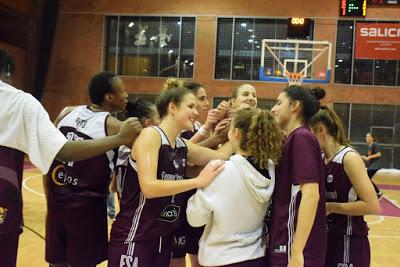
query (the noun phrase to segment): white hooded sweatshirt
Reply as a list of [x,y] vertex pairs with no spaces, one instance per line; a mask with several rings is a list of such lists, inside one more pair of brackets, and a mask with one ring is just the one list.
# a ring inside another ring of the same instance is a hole
[[199,242],[199,263],[203,266],[218,266],[241,262],[260,258],[265,256],[266,244],[264,229],[264,218],[273,192],[275,181],[275,168],[273,162],[269,160],[268,169],[271,181],[259,173],[242,155],[233,155],[225,164],[225,168],[207,188],[200,189],[189,199],[186,212],[189,224],[195,227],[206,225],[202,236]]

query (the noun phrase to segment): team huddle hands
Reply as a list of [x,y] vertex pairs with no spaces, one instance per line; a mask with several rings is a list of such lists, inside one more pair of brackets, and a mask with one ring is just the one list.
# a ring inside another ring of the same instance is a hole
[[119,136],[123,141],[122,143],[127,145],[132,143],[137,137],[140,133],[143,128],[138,118],[134,117],[131,117],[124,121],[121,126],[120,130],[118,134]]
[[[205,266],[273,266],[304,267],[370,266],[368,228],[363,218],[365,214],[378,214],[379,202],[368,175],[375,173],[374,164],[381,155],[372,135],[367,136],[369,147],[368,157],[363,157],[369,165],[368,174],[360,155],[349,145],[340,120],[333,110],[321,107],[319,101],[326,93],[320,88],[310,89],[295,85],[286,87],[278,96],[277,102],[271,111],[258,109],[256,90],[252,85],[243,84],[234,89],[231,99],[210,110],[205,89],[199,83],[174,79],[168,79],[155,104],[139,98],[129,101],[122,78],[110,72],[103,72],[92,77],[88,87],[92,104],[71,107],[59,114],[54,127],[43,108],[34,98],[1,81],[0,88],[8,96],[18,96],[33,104],[27,106],[28,114],[18,114],[30,118],[32,114],[43,119],[39,128],[30,119],[22,120],[21,128],[33,131],[39,137],[48,136],[52,139],[19,137],[28,145],[19,147],[5,146],[13,143],[15,136],[0,146],[0,167],[19,174],[0,181],[0,192],[13,198],[1,198],[2,220],[8,228],[4,234],[8,239],[0,239],[0,247],[8,249],[7,258],[0,261],[0,265],[15,266],[20,228],[22,224],[22,201],[21,190],[24,152],[45,173],[43,181],[47,203],[46,234],[46,261],[53,267],[82,266],[94,266],[108,259],[108,267],[136,266],[141,267],[185,267],[185,255],[189,255],[192,267]],[[107,211],[105,205],[109,190],[117,190],[120,209],[108,236]],[[122,122],[112,116],[116,112],[125,112],[127,119]],[[10,60],[0,48],[0,58],[10,65]],[[197,120],[206,117],[204,125]],[[19,218],[9,223],[10,217]],[[193,174],[187,171],[193,167]]]

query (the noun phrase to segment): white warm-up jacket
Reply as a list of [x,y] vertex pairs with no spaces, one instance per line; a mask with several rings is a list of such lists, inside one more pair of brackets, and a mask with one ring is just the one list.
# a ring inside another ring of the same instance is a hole
[[242,155],[232,155],[230,160],[225,162],[225,168],[207,188],[200,189],[189,199],[186,212],[189,224],[195,227],[206,225],[202,236],[199,242],[199,263],[204,266],[215,266],[231,264],[259,258],[265,256],[266,246],[264,231],[264,218],[272,195],[275,182],[275,171],[274,164],[270,160],[268,169],[271,181],[259,173]]

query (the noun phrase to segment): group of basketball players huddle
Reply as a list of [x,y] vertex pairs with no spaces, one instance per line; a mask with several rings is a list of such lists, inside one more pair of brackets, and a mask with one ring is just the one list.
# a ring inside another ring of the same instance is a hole
[[[253,86],[245,84],[235,89],[231,100],[221,102],[217,108],[210,110],[205,89],[198,83],[168,79],[155,104],[139,99],[128,102],[122,80],[113,73],[104,72],[94,76],[89,85],[89,93],[92,104],[88,106],[69,107],[63,110],[56,120],[57,128],[70,140],[95,139],[118,132],[120,123],[111,113],[125,110],[125,116],[138,118],[143,128],[132,146],[124,146],[119,149],[85,161],[69,162],[54,161],[45,180],[48,211],[46,225],[46,259],[53,266],[94,266],[108,258],[108,266],[185,266],[185,254],[189,254],[192,266],[358,266],[369,266],[370,256],[367,227],[362,215],[378,213],[378,200],[366,172],[364,163],[358,153],[350,147],[339,118],[330,108],[320,106],[319,100],[325,96],[324,90],[290,86],[284,89],[271,111],[258,110],[256,91]],[[106,198],[111,180],[113,190],[118,192],[120,211],[112,226],[109,244],[107,232]],[[207,118],[202,126],[197,120],[200,115]]]
[[[110,114],[124,112],[125,117],[135,117],[141,122],[131,125],[131,139],[133,143],[80,162],[67,160],[88,158],[86,153],[80,157],[75,152],[61,157],[59,150],[66,146],[64,140],[54,152],[58,153],[44,179],[44,185],[47,201],[46,236],[46,260],[52,267],[90,267],[108,259],[108,266],[185,266],[185,255],[189,254],[192,266],[349,266],[369,266],[370,256],[367,226],[362,215],[378,213],[379,207],[378,200],[360,155],[350,147],[340,120],[332,109],[320,105],[319,100],[326,95],[323,89],[310,89],[295,85],[286,87],[278,96],[276,105],[270,111],[257,109],[257,93],[253,86],[245,84],[236,88],[230,101],[222,101],[217,108],[209,110],[205,88],[198,83],[168,79],[155,104],[139,99],[128,102],[123,82],[118,76],[108,71],[94,75],[89,84],[89,93],[91,104],[65,108],[54,122],[59,130],[68,140],[82,143],[91,139],[107,140],[108,135],[120,135],[122,122]],[[120,211],[112,226],[110,238],[108,242],[106,200],[111,182],[111,189],[118,193]],[[2,89],[14,93],[14,89],[1,82]],[[201,114],[207,118],[202,126],[197,120]]]

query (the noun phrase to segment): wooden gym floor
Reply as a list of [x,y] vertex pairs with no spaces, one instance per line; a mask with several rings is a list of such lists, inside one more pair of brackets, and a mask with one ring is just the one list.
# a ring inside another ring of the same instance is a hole
[[[380,201],[384,211],[383,215],[375,216],[367,216],[366,220],[368,221],[370,229],[369,235],[371,246],[372,257],[371,262],[371,267],[396,267],[400,266],[400,207],[396,204],[400,202],[400,174],[379,173],[379,172],[373,180],[382,188],[385,197]],[[44,260],[45,243],[43,238],[45,234],[45,218],[46,208],[42,185],[42,177],[38,170],[34,168],[29,168],[25,170],[23,182],[24,216],[25,227],[23,232],[20,237],[17,265],[19,267],[35,267],[48,266]],[[105,267],[107,262],[104,262],[98,266]]]

